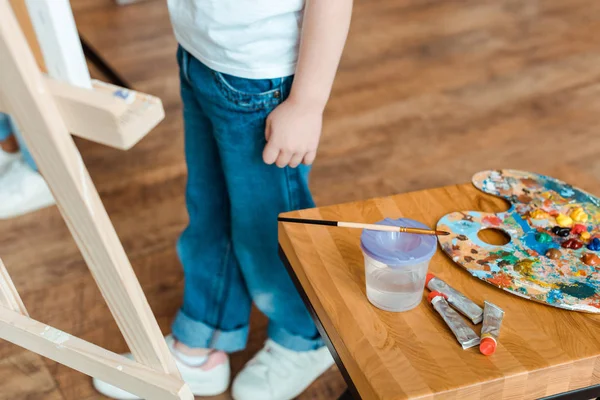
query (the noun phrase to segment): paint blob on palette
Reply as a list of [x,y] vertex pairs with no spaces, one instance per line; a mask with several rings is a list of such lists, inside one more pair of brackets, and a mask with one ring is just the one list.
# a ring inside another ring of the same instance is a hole
[[[452,213],[445,216],[438,222],[437,229],[452,232],[447,236],[440,236],[439,240],[442,248],[454,261],[476,277],[515,295],[564,309],[596,313],[600,313],[600,199],[570,185],[550,177],[517,170],[496,170],[479,172],[473,178],[474,185],[484,192],[504,198],[512,204],[508,211],[496,214],[470,211]],[[480,229],[500,229],[510,236],[510,243],[501,246],[485,243],[477,236]]]

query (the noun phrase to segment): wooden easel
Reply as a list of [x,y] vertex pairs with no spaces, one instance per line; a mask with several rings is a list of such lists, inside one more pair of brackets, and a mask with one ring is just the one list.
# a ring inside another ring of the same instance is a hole
[[164,117],[160,99],[97,82],[89,89],[78,88],[44,77],[36,65],[35,60],[7,0],[0,0],[0,111],[8,113],[15,118],[25,141],[53,193],[60,211],[134,356],[134,361],[31,319],[3,264],[0,261],[0,337],[48,358],[150,400],[193,399],[191,391],[183,382],[129,261],[69,132],[102,143],[123,149],[130,148]]

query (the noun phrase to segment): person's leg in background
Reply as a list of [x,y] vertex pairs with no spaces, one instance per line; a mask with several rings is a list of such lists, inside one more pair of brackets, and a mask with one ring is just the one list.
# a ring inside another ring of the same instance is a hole
[[333,359],[325,347],[313,321],[278,256],[277,215],[282,212],[315,206],[308,188],[308,167],[279,169],[265,164],[261,158],[265,143],[265,122],[269,113],[286,98],[291,87],[292,77],[260,80],[242,79],[212,71],[197,60],[192,60],[192,83],[201,94],[198,99],[213,125],[225,174],[231,207],[231,222],[233,249],[239,263],[250,294],[255,304],[270,320],[268,332],[269,338],[264,348],[235,379],[232,390],[235,400],[258,399],[288,399],[296,396],[333,364]]
[[[17,141],[19,153],[9,154],[3,150],[0,156],[0,219],[7,219],[28,213],[55,204],[54,199],[46,182],[39,172],[33,159],[21,137],[20,132],[14,120],[6,114],[0,114],[0,141],[13,141],[8,145],[14,149],[14,142]],[[10,137],[14,134],[14,139]]]
[[14,133],[15,141],[17,142],[18,146],[20,152],[24,162],[28,165],[30,169],[36,172],[39,172],[38,168],[22,137],[20,132],[13,123],[14,129]]
[[2,173],[7,166],[13,161],[19,157],[19,149],[17,141],[13,134],[13,126],[8,115],[0,112],[0,173]]

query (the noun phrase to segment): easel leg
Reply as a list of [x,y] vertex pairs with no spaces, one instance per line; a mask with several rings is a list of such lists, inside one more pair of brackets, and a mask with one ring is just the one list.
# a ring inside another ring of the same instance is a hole
[[1,103],[8,108],[23,130],[22,134],[36,162],[54,194],[61,212],[85,259],[117,323],[137,361],[155,370],[180,379],[179,373],[128,259],[71,137],[37,67],[7,0],[0,0],[0,72]]
[[8,341],[81,372],[96,377],[130,392],[135,393],[145,399],[164,400],[193,399],[193,395],[180,379],[154,370],[133,361],[61,331],[31,319],[19,313],[0,306],[0,338]]
[[0,260],[0,306],[21,314],[27,317],[29,316],[27,311],[10,277],[6,268],[1,259]]

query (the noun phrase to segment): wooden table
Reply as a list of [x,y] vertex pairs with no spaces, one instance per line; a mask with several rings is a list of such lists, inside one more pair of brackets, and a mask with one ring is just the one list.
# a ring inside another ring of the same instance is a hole
[[[280,224],[279,240],[281,256],[314,318],[348,385],[349,392],[357,399],[533,399],[547,397],[554,398],[589,399],[600,395],[600,316],[567,311],[531,302],[504,292],[472,277],[438,250],[428,269],[481,305],[487,299],[506,311],[497,352],[489,357],[482,356],[476,348],[463,350],[439,317],[425,299],[416,309],[403,313],[384,312],[374,307],[366,299],[363,259],[359,246],[361,230],[291,224]],[[507,207],[504,201],[482,193],[469,184],[464,184],[382,198],[289,213],[284,216],[367,222],[374,222],[387,217],[410,217],[434,227],[442,215],[459,210],[503,211]]]

